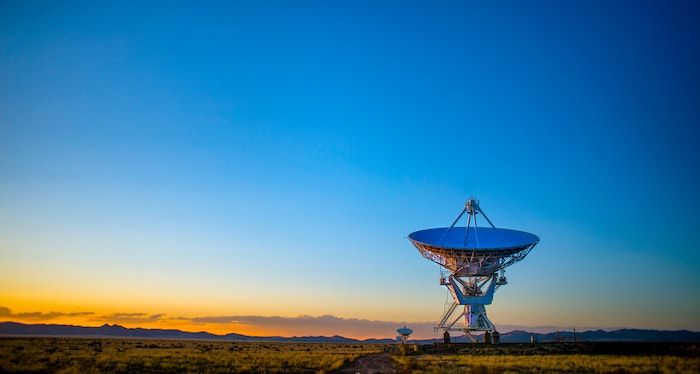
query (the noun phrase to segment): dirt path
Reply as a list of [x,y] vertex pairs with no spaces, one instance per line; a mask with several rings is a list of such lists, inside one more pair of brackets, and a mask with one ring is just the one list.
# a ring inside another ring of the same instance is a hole
[[393,374],[398,372],[397,371],[393,361],[389,355],[385,353],[380,354],[374,354],[362,357],[354,361],[347,366],[336,371],[335,373],[360,373],[364,374],[385,373]]

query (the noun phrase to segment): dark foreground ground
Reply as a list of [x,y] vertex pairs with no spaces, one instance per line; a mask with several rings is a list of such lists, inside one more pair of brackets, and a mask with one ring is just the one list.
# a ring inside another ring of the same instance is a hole
[[508,344],[489,346],[481,344],[463,344],[416,346],[408,345],[399,350],[397,346],[362,344],[285,343],[248,343],[213,341],[82,338],[23,338],[0,338],[0,372],[123,373],[209,372],[274,373],[314,372],[365,373],[421,372],[426,373],[501,373],[505,372],[544,373],[578,372],[604,373],[700,373],[700,345],[696,343],[612,343]]
[[466,373],[637,373],[700,373],[700,343],[648,343],[626,342],[595,342],[593,343],[555,343],[529,344],[515,343],[498,345],[470,344],[433,345],[421,347],[418,354],[394,355],[398,371],[411,372]]
[[434,344],[421,347],[421,352],[425,353],[448,354],[453,353],[475,355],[548,355],[555,354],[560,355],[565,354],[608,355],[625,355],[638,356],[653,355],[688,357],[700,358],[700,343],[656,342],[568,342],[564,343],[540,343],[536,344],[524,343],[511,343],[495,345],[477,344]]
[[120,373],[238,372],[242,373],[327,372],[339,369],[364,356],[384,351],[388,346],[364,344],[286,343],[262,343],[180,340],[89,338],[22,338],[0,338],[0,372]]

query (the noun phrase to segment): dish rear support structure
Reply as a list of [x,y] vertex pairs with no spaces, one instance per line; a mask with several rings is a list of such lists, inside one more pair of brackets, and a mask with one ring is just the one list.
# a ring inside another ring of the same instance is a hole
[[[476,199],[470,198],[450,227],[417,231],[409,235],[409,239],[422,256],[440,265],[444,270],[439,283],[447,288],[453,300],[435,327],[437,332],[459,331],[465,333],[472,341],[476,341],[473,332],[496,331],[496,327],[488,318],[485,306],[491,304],[496,290],[507,283],[504,273],[505,268],[523,259],[539,241],[538,237],[532,234],[520,231],[496,228],[480,207]],[[480,213],[491,227],[478,227],[477,217]],[[455,227],[466,213],[465,227]]]

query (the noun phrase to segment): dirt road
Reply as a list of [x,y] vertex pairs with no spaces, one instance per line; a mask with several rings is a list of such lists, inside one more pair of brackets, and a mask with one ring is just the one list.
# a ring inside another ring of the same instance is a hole
[[388,354],[382,353],[384,354],[375,354],[362,357],[354,361],[347,366],[336,371],[335,373],[342,373],[346,374],[351,373],[360,373],[364,374],[387,373],[393,374],[397,372],[394,362]]

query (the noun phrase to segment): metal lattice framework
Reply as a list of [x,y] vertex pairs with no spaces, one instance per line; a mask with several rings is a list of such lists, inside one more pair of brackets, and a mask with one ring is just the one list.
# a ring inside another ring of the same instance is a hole
[[[453,297],[453,301],[435,326],[436,330],[451,331],[463,331],[474,340],[471,331],[495,331],[495,327],[486,314],[485,305],[491,304],[496,289],[507,282],[503,272],[505,268],[525,258],[539,241],[538,237],[532,234],[520,231],[496,228],[479,206],[478,202],[471,197],[450,227],[417,231],[409,235],[409,239],[419,251],[422,256],[438,264],[450,274],[446,277],[444,273],[440,278],[440,284],[446,287]],[[477,227],[477,214],[481,214],[491,227]],[[467,214],[465,227],[454,227],[465,213]],[[461,311],[458,306],[464,306]]]
[[501,249],[492,249],[488,250],[476,249],[469,250],[461,249],[444,248],[422,243],[418,243],[414,242],[422,256],[434,262],[448,270],[455,275],[464,276],[486,276],[503,269],[525,258],[530,251],[537,243],[522,247],[517,247]]

